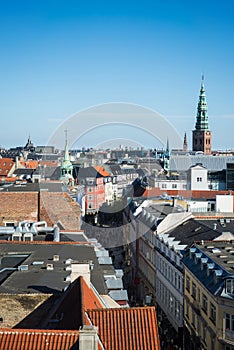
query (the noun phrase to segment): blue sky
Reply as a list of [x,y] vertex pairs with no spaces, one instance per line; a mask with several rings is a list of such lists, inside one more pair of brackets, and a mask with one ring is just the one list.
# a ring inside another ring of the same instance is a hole
[[[0,108],[1,122],[0,145],[8,147],[25,144],[29,134],[36,145],[46,144],[54,130],[72,114],[95,105],[111,102],[127,102],[141,105],[159,112],[174,126],[182,138],[185,130],[191,145],[191,132],[195,124],[195,118],[202,73],[204,73],[210,127],[213,132],[213,149],[233,149],[234,145],[232,133],[234,128],[234,49],[233,45],[234,27],[234,4],[233,0],[225,1],[177,1],[173,0],[135,1],[59,1],[42,0],[38,1],[0,1]],[[85,140],[86,146],[95,146],[95,135]],[[148,140],[142,140],[143,145]]]

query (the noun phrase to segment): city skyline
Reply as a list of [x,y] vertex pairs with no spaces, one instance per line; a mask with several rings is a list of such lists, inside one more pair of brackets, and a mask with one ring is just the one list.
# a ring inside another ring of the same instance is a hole
[[[206,1],[179,2],[158,0],[142,2],[119,2],[115,4],[106,1],[85,3],[78,1],[61,2],[57,1],[34,3],[28,1],[0,3],[0,16],[1,24],[0,41],[2,52],[0,59],[1,73],[0,89],[1,136],[0,143],[2,147],[12,147],[25,144],[29,134],[36,145],[46,144],[56,129],[77,112],[88,109],[92,106],[113,102],[122,102],[136,104],[160,113],[176,130],[183,141],[183,135],[186,130],[190,150],[193,130],[195,126],[197,107],[202,74],[204,74],[208,108],[209,126],[213,133],[213,149],[234,149],[232,133],[234,125],[234,102],[232,96],[234,90],[233,69],[234,50],[231,45],[234,26],[232,18],[234,5],[232,1]],[[84,140],[86,148],[94,146],[100,141],[91,134]],[[148,139],[138,140],[147,146]],[[79,136],[79,126],[76,131]]]

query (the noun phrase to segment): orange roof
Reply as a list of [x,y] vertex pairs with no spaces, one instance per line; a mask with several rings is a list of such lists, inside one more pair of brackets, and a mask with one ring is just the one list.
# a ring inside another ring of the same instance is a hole
[[101,309],[105,306],[103,305],[102,305],[99,299],[92,289],[88,286],[83,277],[81,275],[80,280],[81,300],[82,321],[83,324],[89,325],[90,323],[85,312],[88,309]]
[[[149,189],[146,189],[143,195],[145,197],[150,197],[159,196],[164,193],[166,192],[168,196],[175,196],[179,195],[184,197],[185,198],[193,198],[200,199],[202,198],[211,199],[216,197],[216,195],[226,195],[230,194],[230,191],[220,190],[161,190],[161,189],[157,187]],[[233,191],[231,191],[232,193],[233,195]]]
[[159,350],[160,348],[158,329],[156,315],[156,311],[154,307],[140,307],[138,308],[111,309],[93,310],[88,310],[87,312],[92,322],[92,324],[98,327],[98,334],[106,350],[133,350],[137,349],[152,350]]
[[78,331],[49,330],[17,329],[0,329],[0,350],[59,350],[57,349],[69,350],[77,343],[79,335]]
[[104,177],[110,176],[110,173],[105,170],[102,166],[96,166],[93,168],[95,168],[97,172],[98,172]]
[[34,160],[28,160],[26,161],[20,161],[20,163],[24,168],[31,169],[37,169],[38,167],[38,161]]
[[8,175],[10,171],[14,165],[15,163],[13,159],[9,158],[0,158],[0,176],[8,176]]

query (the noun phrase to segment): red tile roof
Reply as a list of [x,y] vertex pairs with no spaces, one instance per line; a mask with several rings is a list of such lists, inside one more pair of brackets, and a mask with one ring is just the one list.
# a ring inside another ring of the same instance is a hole
[[86,310],[91,309],[102,309],[104,306],[101,302],[100,300],[93,290],[87,284],[82,276],[80,278],[81,304],[82,316],[82,322],[83,324],[90,325],[90,322],[85,312]]
[[87,313],[92,322],[92,324],[98,327],[98,334],[104,346],[105,350],[133,350],[137,349],[152,350],[159,350],[160,348],[158,329],[156,317],[156,311],[154,307],[142,307],[138,308],[111,309],[93,310],[88,310]]
[[20,161],[20,165],[21,164],[23,168],[32,169],[37,169],[38,167],[38,161],[34,160],[29,160],[25,161]]
[[98,172],[104,177],[110,176],[110,173],[105,170],[102,166],[96,166],[93,168],[95,168],[97,172]]
[[[191,190],[161,190],[160,188],[154,187],[156,188],[146,189],[143,195],[145,197],[150,197],[159,196],[166,192],[168,196],[178,196],[176,195],[182,196],[189,199],[191,198],[202,199],[209,199],[216,198],[216,195],[226,195],[230,194],[230,191],[220,190]],[[233,191],[231,191],[233,195]]]
[[0,176],[8,176],[11,170],[15,164],[14,160],[10,158],[0,158]]
[[65,350],[71,350],[74,345],[78,341],[79,333],[78,331],[43,330],[19,329],[0,329],[0,350],[56,350],[60,349]]

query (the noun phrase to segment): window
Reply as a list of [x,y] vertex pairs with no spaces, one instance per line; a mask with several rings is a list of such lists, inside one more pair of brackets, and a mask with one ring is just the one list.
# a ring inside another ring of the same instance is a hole
[[202,300],[202,308],[206,314],[207,312],[207,298],[203,293]]
[[196,298],[196,287],[195,283],[192,283],[192,295],[194,298],[195,300]]
[[234,315],[229,314],[225,314],[225,329],[228,331],[234,331]]
[[200,304],[200,291],[201,290],[197,289],[197,299],[199,306]]
[[167,184],[164,184],[163,182],[162,187],[162,188],[166,189],[167,188]]
[[234,280],[232,279],[227,279],[225,284],[226,288],[226,293],[229,294],[234,294]]
[[182,276],[178,275],[178,290],[181,290],[181,277]]
[[206,342],[206,328],[205,324],[203,324],[202,331],[202,337],[204,342]]
[[88,199],[91,200],[93,199],[93,196],[92,195],[88,195]]
[[189,306],[187,302],[185,302],[185,314],[188,319],[189,317]]
[[91,192],[92,192],[92,187],[88,187],[88,191]]
[[210,318],[215,325],[216,323],[216,308],[214,304],[210,303]]
[[177,289],[178,280],[178,276],[176,272],[175,271],[174,280],[174,284]]
[[172,184],[172,188],[175,189],[177,188],[177,184]]
[[195,329],[195,313],[193,309],[192,311],[192,324],[194,327]]
[[202,177],[197,177],[197,182],[202,182]]
[[190,279],[187,275],[186,277],[186,288],[189,293],[190,293]]

